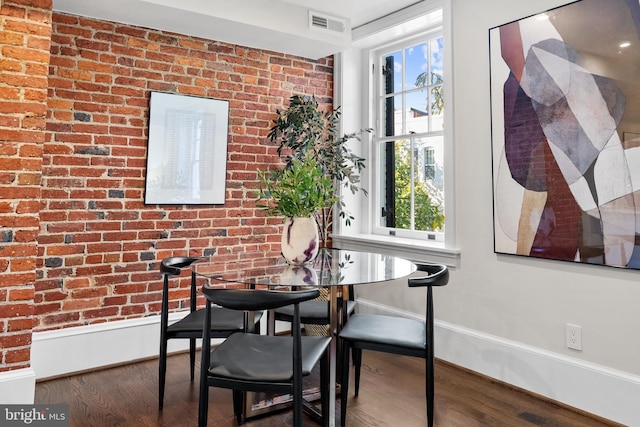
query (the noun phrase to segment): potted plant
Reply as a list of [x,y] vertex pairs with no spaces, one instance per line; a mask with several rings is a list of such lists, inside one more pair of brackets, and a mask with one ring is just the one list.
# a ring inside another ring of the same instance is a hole
[[336,190],[333,180],[325,174],[315,158],[308,154],[302,157],[295,157],[283,168],[267,171],[258,171],[261,185],[258,191],[257,207],[266,210],[269,215],[279,215],[285,217],[285,222],[282,235],[282,253],[291,264],[302,264],[311,260],[316,256],[319,246],[319,234],[314,214],[337,201]]
[[303,95],[295,95],[290,98],[288,107],[282,111],[276,110],[277,116],[267,136],[271,142],[278,144],[278,154],[285,160],[285,170],[290,168],[300,159],[312,159],[325,177],[332,183],[331,187],[327,186],[323,187],[331,197],[326,197],[325,204],[314,212],[319,228],[321,244],[326,246],[333,221],[334,210],[349,226],[354,217],[344,209],[344,205],[338,196],[338,188],[340,184],[354,193],[360,191],[366,192],[360,185],[360,173],[365,167],[365,159],[354,153],[348,146],[347,142],[353,139],[359,140],[362,133],[372,131],[368,129],[349,134],[338,136],[338,126],[341,112],[339,107],[332,111],[322,111],[316,98]]

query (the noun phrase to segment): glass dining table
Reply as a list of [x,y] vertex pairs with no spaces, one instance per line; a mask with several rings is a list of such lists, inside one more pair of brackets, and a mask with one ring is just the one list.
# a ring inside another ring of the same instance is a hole
[[[344,302],[349,286],[357,286],[398,279],[408,276],[416,270],[416,265],[410,261],[394,256],[340,249],[321,249],[317,257],[311,262],[301,266],[289,265],[281,255],[275,252],[249,252],[239,257],[235,254],[216,254],[193,263],[191,268],[195,274],[210,280],[210,285],[223,284],[227,287],[231,284],[256,287],[302,287],[306,286],[326,288],[330,307],[330,324],[327,331],[332,336],[330,352],[330,390],[336,390],[337,364],[339,351],[337,336],[346,317],[343,311]],[[336,423],[336,393],[330,393],[329,426],[334,427]],[[274,333],[274,321],[269,321],[268,333]]]

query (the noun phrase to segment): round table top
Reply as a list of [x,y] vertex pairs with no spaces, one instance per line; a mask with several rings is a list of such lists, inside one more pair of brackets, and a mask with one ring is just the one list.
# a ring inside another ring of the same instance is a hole
[[192,263],[192,269],[197,275],[221,281],[255,285],[288,286],[311,286],[322,287],[366,284],[397,279],[408,276],[416,270],[415,264],[399,257],[374,253],[335,249],[321,249],[318,255],[311,263],[301,266],[289,265],[281,255],[273,253],[259,252],[252,253],[239,260],[236,256],[214,255]]

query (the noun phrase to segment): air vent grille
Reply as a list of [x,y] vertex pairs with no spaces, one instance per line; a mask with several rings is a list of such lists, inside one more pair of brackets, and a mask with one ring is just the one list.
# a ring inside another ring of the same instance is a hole
[[333,32],[344,33],[346,29],[345,21],[343,19],[335,17],[331,17],[320,13],[309,11],[309,27],[312,29],[327,31]]
[[325,19],[327,18],[316,15],[312,15],[312,26],[318,27],[324,29],[328,29],[328,19]]

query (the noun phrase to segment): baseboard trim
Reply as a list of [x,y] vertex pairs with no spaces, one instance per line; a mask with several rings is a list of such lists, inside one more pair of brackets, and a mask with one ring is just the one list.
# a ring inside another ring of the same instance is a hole
[[33,369],[30,367],[10,371],[0,372],[0,402],[3,404],[34,404],[36,376]]
[[[38,380],[48,379],[149,358],[158,356],[160,328],[160,316],[150,316],[142,318],[132,319],[33,333],[31,353],[31,364]],[[169,340],[167,352],[172,353],[188,349],[188,340]],[[186,312],[170,313],[169,322],[177,321],[184,316]]]
[[[32,333],[31,364],[37,380],[51,379],[158,357],[160,340],[160,316],[156,315],[142,318],[132,319]],[[187,351],[189,343],[187,339],[173,339],[168,341],[168,353],[172,354]],[[186,315],[188,311],[169,313],[169,324],[177,321]],[[276,332],[289,331],[289,324],[276,321]],[[266,330],[266,316],[262,316],[261,329]],[[221,343],[223,339],[212,339],[212,344]],[[198,339],[197,346],[201,344]]]
[[[532,347],[441,321],[435,321],[435,356],[443,360],[577,409],[625,425],[640,425],[640,413],[637,398],[640,394],[640,377],[631,374],[563,355]],[[361,311],[378,312],[415,317],[415,314],[402,311],[370,301],[358,299],[358,306]]]
[[[637,409],[637,398],[640,394],[640,377],[563,355],[546,351],[441,321],[435,321],[435,353],[438,358],[588,413],[626,425],[640,425],[640,413]],[[127,320],[42,332],[34,332],[33,336],[31,368],[0,373],[0,390],[10,390],[0,394],[0,402],[33,403],[35,381],[157,357],[159,345],[159,315],[145,318]],[[359,311],[374,311],[411,316],[416,315],[358,298]],[[186,351],[188,340],[170,340],[169,353]],[[170,321],[178,320],[186,313],[171,313]]]

